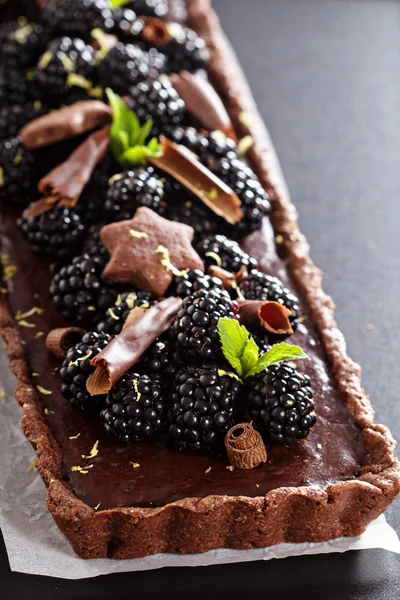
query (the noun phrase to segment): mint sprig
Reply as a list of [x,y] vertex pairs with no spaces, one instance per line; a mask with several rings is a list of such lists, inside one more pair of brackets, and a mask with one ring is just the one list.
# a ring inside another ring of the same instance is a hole
[[135,167],[143,165],[147,157],[158,157],[162,155],[162,148],[156,136],[147,141],[153,126],[152,120],[148,120],[142,126],[134,111],[129,108],[122,99],[109,88],[107,88],[106,92],[112,110],[113,116],[112,124],[110,130],[110,147],[116,159],[123,168]]
[[284,361],[305,359],[309,358],[300,347],[294,345],[290,345],[283,342],[272,346],[268,352],[260,356],[259,347],[244,326],[239,324],[235,319],[225,318],[221,318],[218,322],[218,331],[221,342],[223,354],[239,376],[244,379],[255,375],[263,371],[270,366]]

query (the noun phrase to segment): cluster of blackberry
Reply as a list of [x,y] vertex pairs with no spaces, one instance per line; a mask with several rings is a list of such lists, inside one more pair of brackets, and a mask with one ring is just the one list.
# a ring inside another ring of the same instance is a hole
[[216,224],[213,228],[206,224],[208,231],[201,232],[204,236],[212,230],[221,232],[223,228],[229,236],[240,238],[260,228],[263,218],[270,213],[270,203],[267,195],[255,174],[238,156],[235,142],[221,132],[217,131],[206,134],[198,132],[194,127],[169,127],[167,136],[175,142],[185,146],[198,155],[202,163],[206,166],[235,192],[242,204],[243,219],[233,227],[229,227],[221,222],[213,215],[208,214],[208,220],[212,220]]
[[[94,171],[74,208],[57,204],[35,217],[20,216],[18,223],[21,232],[34,251],[61,262],[49,288],[56,309],[69,322],[89,329],[80,342],[69,350],[60,372],[63,396],[74,408],[96,411],[107,433],[124,443],[139,442],[161,434],[177,449],[199,452],[220,452],[228,429],[242,418],[252,419],[267,440],[288,444],[306,437],[316,420],[309,378],[287,364],[275,365],[243,382],[223,349],[218,327],[221,319],[240,321],[239,299],[276,301],[289,308],[292,327],[296,329],[299,311],[297,299],[280,281],[259,271],[257,261],[246,253],[235,240],[259,228],[270,207],[268,197],[254,173],[239,156],[237,143],[219,131],[201,132],[190,125],[192,119],[168,74],[184,71],[196,72],[205,67],[210,55],[204,40],[188,27],[167,21],[168,5],[167,0],[129,0],[117,8],[108,0],[48,0],[41,11],[33,11],[34,22],[21,21],[0,25],[0,201],[21,208],[38,197],[39,154],[24,147],[19,132],[26,123],[52,109],[90,98],[110,99],[116,121],[112,92],[123,96],[139,134],[120,130],[120,144],[145,148],[148,138],[163,136],[190,149],[209,170],[231,188],[240,199],[244,218],[232,228],[172,177],[137,159],[125,163],[113,146]],[[162,216],[191,225],[195,231],[194,246],[204,262],[206,273],[195,269],[175,275],[166,295],[182,297],[182,306],[168,331],[150,345],[135,365],[124,374],[108,394],[91,397],[85,386],[94,369],[90,362],[121,331],[132,309],[147,309],[157,301],[149,292],[108,281],[103,274],[109,255],[101,240],[100,230],[105,224],[132,218],[138,207],[147,207]],[[166,42],[152,47],[142,34],[148,17],[166,20]],[[230,291],[225,290],[222,280],[206,272],[213,265],[236,275],[237,285]],[[277,340],[254,331],[261,353]]]

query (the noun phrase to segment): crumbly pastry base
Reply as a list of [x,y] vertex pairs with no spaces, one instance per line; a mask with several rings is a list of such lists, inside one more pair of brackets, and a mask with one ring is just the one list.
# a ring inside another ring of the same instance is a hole
[[[37,454],[36,467],[47,487],[47,505],[56,523],[81,558],[136,558],[161,552],[180,553],[198,553],[221,547],[243,549],[264,547],[285,542],[319,542],[343,536],[355,536],[361,534],[369,523],[383,512],[400,492],[400,464],[394,456],[395,443],[388,429],[373,422],[373,412],[369,400],[361,386],[361,368],[347,357],[344,340],[335,323],[333,301],[322,292],[320,272],[310,259],[308,244],[298,229],[296,211],[290,200],[270,139],[258,113],[244,77],[221,30],[210,0],[187,0],[189,23],[208,43],[212,51],[209,76],[226,105],[239,137],[251,133],[255,142],[247,156],[252,167],[271,196],[273,209],[271,219],[276,233],[282,236],[282,248],[290,274],[300,294],[307,304],[325,350],[330,371],[347,409],[361,430],[367,454],[367,462],[356,479],[323,485],[278,488],[261,497],[231,496],[210,496],[203,498],[186,498],[158,508],[118,508],[97,512],[76,497],[62,478],[60,450],[41,414],[39,396],[34,386],[16,325],[4,295],[0,299],[0,330],[8,345],[9,363],[18,380],[15,396],[22,408],[22,428]],[[248,116],[249,128],[238,117],[244,113]]]

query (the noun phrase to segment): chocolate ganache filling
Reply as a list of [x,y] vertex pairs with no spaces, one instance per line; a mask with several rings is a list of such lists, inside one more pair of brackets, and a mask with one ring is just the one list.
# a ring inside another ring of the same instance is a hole
[[[53,274],[51,262],[35,255],[19,233],[16,222],[20,212],[2,205],[0,209],[0,234],[2,257],[7,256],[7,263],[16,267],[15,273],[3,285],[7,287],[8,297],[13,314],[22,314],[36,307],[42,309],[26,319],[18,320],[19,328],[35,384],[39,390],[45,420],[61,449],[63,478],[71,487],[76,496],[94,508],[101,504],[101,509],[135,506],[142,507],[155,507],[188,497],[205,497],[209,495],[245,496],[256,497],[278,488],[307,485],[316,485],[355,478],[366,459],[365,450],[360,431],[346,410],[329,374],[320,340],[307,315],[307,306],[299,306],[304,318],[289,342],[301,346],[311,359],[298,363],[298,369],[311,377],[318,420],[309,437],[291,446],[267,445],[267,463],[250,470],[230,469],[225,457],[204,456],[170,450],[162,441],[124,445],[107,437],[99,421],[71,408],[69,403],[61,395],[59,373],[61,362],[46,350],[45,337],[50,330],[68,325],[55,310],[48,291]],[[251,235],[243,243],[244,249],[257,259],[266,273],[279,277],[286,286],[293,288],[283,262],[276,253],[273,231],[266,221],[262,230]],[[91,449],[97,444],[97,454],[89,459]],[[35,325],[26,327],[24,321]]]

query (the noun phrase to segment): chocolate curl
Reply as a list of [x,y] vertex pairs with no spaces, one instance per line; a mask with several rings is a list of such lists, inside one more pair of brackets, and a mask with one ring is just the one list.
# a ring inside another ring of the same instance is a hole
[[229,461],[235,467],[241,469],[250,469],[255,467],[262,463],[265,463],[267,459],[266,449],[260,433],[254,429],[251,423],[244,422],[233,426],[228,432],[225,438],[225,445]]
[[265,301],[239,300],[239,311],[241,323],[246,326],[257,326],[266,329],[268,332],[280,335],[283,334],[293,334],[293,330],[289,318],[292,313],[288,308],[277,302],[273,301]]
[[144,313],[147,309],[139,307],[134,307],[130,312],[123,326],[122,331],[129,328],[138,322],[144,315]]
[[243,217],[240,200],[234,192],[199,161],[192,152],[181,145],[176,144],[162,136],[160,137],[163,155],[157,158],[153,157],[147,159],[149,163],[170,175],[204,203],[216,214],[232,225],[238,223]]
[[93,133],[75,150],[65,162],[55,168],[40,181],[38,185],[39,191],[47,196],[51,196],[62,205],[71,207],[75,206],[85,186],[89,180],[97,164],[102,160],[106,153],[109,145],[109,126],[107,126]]
[[32,150],[50,145],[66,139],[70,137],[76,136],[111,122],[112,116],[111,108],[106,104],[97,100],[89,100],[75,103],[69,106],[47,114],[31,121],[20,130],[18,134],[26,148]]
[[96,368],[95,372],[89,377],[86,383],[87,391],[92,395],[99,395],[107,393],[123,374],[135,364],[151,344],[164,332],[169,328],[182,304],[182,299],[170,297],[143,311],[141,318],[135,319],[133,323],[125,329],[115,338],[97,355],[92,359],[90,364]]
[[65,358],[68,350],[80,342],[85,333],[83,329],[76,327],[69,327],[65,328],[57,328],[50,331],[46,338],[45,345],[48,350],[58,358],[63,359]]
[[[151,46],[159,47],[167,44],[172,38],[168,30],[167,24],[162,20],[158,18],[142,16],[140,19],[144,24],[139,36]],[[137,28],[138,24],[135,22],[132,28]]]
[[212,85],[205,79],[197,75],[193,75],[186,71],[182,71],[178,74],[171,74],[170,78],[174,87],[185,103],[187,112],[196,120],[199,125],[209,131],[219,130],[229,137],[236,141],[236,136],[229,116],[220,98]]

